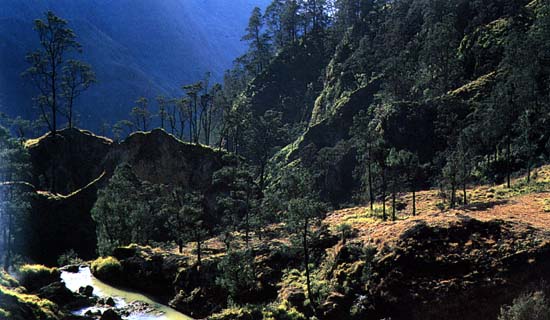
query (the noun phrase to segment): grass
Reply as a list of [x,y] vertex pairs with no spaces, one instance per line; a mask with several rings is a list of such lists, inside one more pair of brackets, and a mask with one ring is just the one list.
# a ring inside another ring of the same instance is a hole
[[0,286],[0,309],[9,314],[14,313],[20,308],[18,305],[28,305],[37,319],[57,319],[58,309],[57,305],[46,299],[42,299],[35,295],[25,294],[6,287]]
[[[58,319],[58,306],[49,300],[40,298],[34,295],[23,293],[24,289],[20,287],[18,282],[4,271],[0,271],[0,319],[27,319],[27,315],[24,310],[30,309],[36,319],[50,320],[51,319]],[[44,272],[43,268],[35,266],[29,266],[25,269],[34,274],[36,272]]]
[[7,273],[5,271],[1,270],[0,273],[0,286],[9,287],[18,287],[19,285],[18,281],[16,280]]
[[113,257],[108,257],[101,257],[92,262],[91,266],[91,270],[94,275],[98,278],[104,280],[111,280],[109,281],[117,280],[118,276],[122,273],[122,266],[119,260]]
[[43,265],[24,265],[19,268],[18,273],[19,283],[26,288],[31,291],[38,289],[49,284],[60,280],[60,271],[56,268],[49,268]]

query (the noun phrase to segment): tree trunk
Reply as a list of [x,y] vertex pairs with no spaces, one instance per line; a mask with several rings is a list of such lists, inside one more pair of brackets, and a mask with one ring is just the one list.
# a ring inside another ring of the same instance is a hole
[[395,186],[393,187],[392,196],[392,221],[396,221],[396,195]]
[[245,220],[245,243],[247,250],[249,247],[249,211],[247,207],[246,211]]
[[308,298],[311,301],[312,296],[311,291],[310,273],[309,266],[309,254],[307,238],[308,232],[308,219],[306,218],[305,220],[303,234],[303,240],[304,256],[304,260],[306,276],[307,294]]
[[528,172],[527,177],[527,183],[530,184],[531,178],[531,158],[529,157],[527,164],[527,168]]
[[413,216],[416,216],[416,193],[415,188],[413,185],[412,195],[412,199],[413,213],[412,211]]
[[451,183],[451,200],[450,207],[454,209],[455,208],[456,200],[456,186],[454,181],[452,182]]
[[199,235],[197,238],[197,263],[200,268],[201,265],[201,240]]
[[386,183],[385,170],[383,167],[382,172],[382,188],[383,214],[383,220],[385,221],[387,220],[386,207]]
[[[52,111],[52,133],[55,135],[57,132],[57,94],[56,81],[57,77],[56,72],[56,65],[54,61],[52,64],[51,84],[52,94],[52,103],[51,107]],[[54,58],[51,59],[54,60]]]
[[463,202],[464,206],[468,205],[467,194],[467,187],[465,181],[463,184]]
[[372,213],[374,210],[374,200],[375,202],[374,195],[373,187],[372,170],[372,165],[370,160],[370,156],[369,154],[368,167],[368,181],[369,195],[370,209]]
[[511,188],[511,145],[510,138],[508,138],[507,145],[506,166],[506,170],[507,188]]

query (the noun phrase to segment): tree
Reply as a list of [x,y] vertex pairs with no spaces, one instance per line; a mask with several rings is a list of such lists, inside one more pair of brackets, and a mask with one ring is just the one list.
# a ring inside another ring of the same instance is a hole
[[[217,118],[222,110],[222,106],[224,102],[220,96],[222,91],[222,88],[220,84],[216,84],[210,89],[208,89],[208,80],[204,80],[205,88],[203,93],[200,98],[200,124],[202,127],[201,131],[203,132],[203,143],[206,145],[210,145],[213,133],[214,133],[214,124]],[[210,76],[208,72],[206,79]]]
[[11,138],[8,131],[0,126],[0,231],[1,235],[0,242],[0,257],[3,261],[3,266],[6,271],[12,264],[12,259],[16,251],[17,246],[21,247],[24,234],[23,230],[30,206],[30,194],[31,186],[26,182],[30,180],[30,163],[29,156],[26,150],[17,139]]
[[253,178],[249,169],[236,160],[232,165],[224,167],[213,174],[213,184],[225,190],[217,198],[217,207],[223,214],[223,224],[226,228],[230,228],[235,232],[242,226],[245,230],[245,241],[247,249],[249,245],[251,226],[251,215],[253,211],[253,206],[254,202],[257,198],[257,189],[254,183]]
[[273,0],[266,9],[264,17],[267,26],[268,34],[270,38],[273,43],[275,50],[282,48],[285,42],[282,24],[282,17],[284,9],[285,4],[285,0]]
[[93,220],[96,222],[98,243],[98,250],[101,255],[106,255],[111,253],[113,249],[120,246],[129,245],[132,241],[132,213],[137,211],[136,206],[138,200],[137,196],[140,187],[140,183],[129,165],[122,165],[117,167],[106,188],[98,191],[98,198],[91,212]]
[[406,161],[405,157],[406,157],[405,153],[401,150],[399,151],[392,147],[387,155],[386,161],[389,173],[389,180],[391,184],[392,208],[392,221],[396,221],[396,199],[397,193],[401,191],[401,184],[403,180],[404,176]]
[[261,116],[254,117],[246,133],[245,144],[245,155],[258,169],[257,179],[261,190],[265,188],[265,178],[266,168],[269,160],[275,153],[278,147],[284,146],[288,141],[288,133],[282,121],[282,113],[271,110],[268,110]]
[[187,235],[187,240],[196,244],[197,264],[200,267],[202,263],[202,246],[208,234],[208,230],[205,223],[204,209],[202,196],[196,192],[192,192],[187,195],[184,205],[181,209],[184,219],[183,223],[184,229],[184,234]]
[[366,187],[368,194],[369,203],[371,212],[373,212],[375,199],[374,176],[374,150],[376,137],[369,126],[371,117],[363,110],[354,117],[354,124],[350,130],[350,134],[352,135],[354,145],[358,148],[358,152],[357,156],[359,161],[362,163],[365,168],[365,173],[362,177],[363,183]]
[[84,91],[89,88],[92,84],[96,82],[95,73],[92,71],[91,66],[80,61],[70,59],[62,69],[61,90],[61,95],[65,100],[65,108],[62,113],[66,118],[68,123],[68,127],[72,129],[74,117],[73,108],[75,99]]
[[134,131],[135,125],[132,121],[128,120],[122,120],[117,122],[113,125],[112,130],[114,137],[115,141],[119,141],[126,137]]
[[457,200],[456,199],[456,194],[459,183],[460,158],[458,151],[453,149],[447,151],[446,158],[446,163],[442,171],[443,181],[444,185],[450,187],[450,208],[455,208]]
[[135,101],[136,105],[132,108],[131,115],[134,119],[136,128],[137,130],[148,131],[151,119],[151,114],[148,108],[148,99],[144,97],[140,97]]
[[305,28],[310,30],[314,34],[319,34],[323,32],[327,26],[329,22],[328,7],[330,1],[324,0],[311,0],[307,1],[303,1],[302,5],[304,13]]
[[427,17],[423,30],[424,37],[420,51],[420,63],[421,67],[418,76],[418,81],[417,85],[420,91],[428,95],[427,98],[441,95],[446,93],[456,85],[459,79],[460,73],[460,66],[457,51],[463,36],[456,28],[457,24],[457,18],[454,13],[450,13],[451,8],[447,8],[442,12],[438,12],[430,6],[426,15]]
[[163,186],[140,181],[133,171],[132,167],[127,164],[122,164],[117,167],[107,186],[98,192],[98,198],[91,212],[93,219],[96,223],[98,243],[98,250],[101,255],[109,255],[114,248],[135,243],[147,245],[152,240],[161,241],[165,239],[166,230],[162,228],[166,220],[165,216],[161,215],[163,198],[157,195],[166,193]]
[[259,7],[255,7],[252,12],[246,29],[246,33],[242,38],[243,41],[249,41],[249,50],[247,54],[250,58],[250,61],[252,65],[251,74],[255,76],[261,73],[268,64],[270,56],[269,43],[267,34],[263,33],[264,24],[261,10]]
[[[157,100],[158,110],[158,116],[161,122],[161,128],[164,129],[169,119],[169,114],[167,108],[167,107],[169,100],[164,97],[164,96],[160,95],[155,99]],[[174,128],[172,125],[172,132],[170,133],[174,134]]]
[[[32,65],[23,74],[23,76],[30,79],[34,85],[39,90],[39,94],[35,99],[41,112],[41,117],[53,134],[57,132],[57,124],[58,112],[60,109],[60,98],[62,94],[62,87],[63,69],[67,64],[66,57],[71,55],[75,52],[80,52],[80,45],[76,40],[76,36],[74,32],[66,26],[68,22],[58,17],[52,12],[48,11],[45,15],[45,20],[35,20],[35,28],[39,37],[41,48],[32,52],[27,55],[27,61]],[[69,63],[67,71],[72,69]],[[73,64],[73,66],[78,66],[78,64]],[[77,67],[77,70],[82,68]]]
[[311,288],[310,269],[310,262],[309,239],[311,236],[311,228],[319,219],[324,212],[324,205],[317,199],[317,195],[313,188],[314,183],[312,175],[301,167],[295,167],[285,172],[281,181],[279,187],[283,189],[288,200],[286,210],[286,225],[292,233],[299,237],[304,257],[304,264],[306,279],[307,295],[311,302],[313,298]]
[[187,105],[187,117],[189,129],[189,141],[195,143],[199,143],[201,127],[199,117],[199,94],[203,89],[203,81],[198,82],[193,84],[182,86],[188,96]]
[[298,39],[299,11],[300,7],[297,0],[287,0],[281,13],[281,27],[283,34],[283,40],[285,44],[295,44]]
[[256,276],[254,268],[254,256],[250,250],[229,250],[217,266],[220,273],[216,279],[216,283],[226,290],[228,293],[228,304],[232,304],[239,301],[240,296],[246,296],[255,288],[256,282]]

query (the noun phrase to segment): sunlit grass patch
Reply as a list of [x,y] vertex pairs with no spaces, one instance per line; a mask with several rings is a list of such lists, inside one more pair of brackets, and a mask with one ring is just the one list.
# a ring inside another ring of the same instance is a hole
[[43,265],[24,265],[19,268],[18,273],[19,281],[21,285],[32,291],[39,288],[60,280],[60,271],[56,268],[50,268]]
[[28,294],[21,293],[13,289],[2,286],[0,286],[0,311],[1,309],[0,316],[2,312],[10,317],[12,312],[16,312],[22,307],[19,305],[28,305],[37,319],[45,319],[43,320],[57,319],[58,309],[57,305],[46,299],[42,299],[37,296]]
[[18,281],[16,280],[7,273],[6,272],[2,270],[1,272],[0,270],[0,284],[1,286],[10,287],[18,287],[19,285]]
[[91,266],[91,270],[94,275],[98,278],[104,280],[116,280],[120,275],[122,271],[122,266],[119,260],[113,257],[101,257],[92,262]]
[[543,208],[544,212],[546,212],[550,213],[550,199],[544,199],[543,202]]

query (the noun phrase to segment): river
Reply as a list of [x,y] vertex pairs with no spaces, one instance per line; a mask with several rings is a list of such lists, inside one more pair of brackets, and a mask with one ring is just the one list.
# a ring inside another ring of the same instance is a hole
[[[142,294],[135,292],[113,287],[95,278],[88,267],[81,267],[78,273],[62,272],[61,277],[68,289],[77,292],[80,287],[91,286],[94,288],[93,294],[101,298],[105,298],[112,297],[116,304],[116,308],[123,308],[129,304],[138,302],[145,303],[153,308],[153,312],[146,313],[134,312],[123,319],[132,320],[191,320],[193,319],[167,306],[154,301],[150,298]],[[107,308],[95,307],[91,307],[75,311],[75,315],[83,315],[89,310],[95,311],[99,310],[103,312]]]

